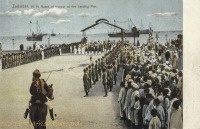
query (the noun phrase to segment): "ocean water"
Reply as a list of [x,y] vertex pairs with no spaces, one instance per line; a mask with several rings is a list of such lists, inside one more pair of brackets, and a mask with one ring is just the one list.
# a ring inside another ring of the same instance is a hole
[[[30,45],[32,48],[33,44],[33,41],[28,41],[26,40],[26,36],[0,36],[0,42],[2,45],[2,50],[18,50],[20,49],[19,47],[21,43],[22,45],[23,43],[25,51]],[[48,36],[50,35],[44,36],[42,41],[37,41],[37,44],[42,45],[42,44],[44,45],[49,43],[52,44],[61,44],[66,43],[66,44],[75,42],[79,42],[82,38],[83,37],[82,34],[59,34],[55,36]],[[160,31],[162,32],[158,32],[159,38],[158,37],[158,42],[162,43],[166,43],[166,34],[168,42],[170,39],[176,39],[178,34],[182,34],[184,32],[180,31]],[[87,34],[86,36],[88,40],[88,42],[99,41],[111,40],[111,41],[115,40],[116,41],[120,40],[120,37],[114,38],[110,38],[107,33],[103,34]],[[147,42],[148,34],[142,34],[137,38],[136,39],[136,43],[138,39],[139,40],[141,44]],[[134,42],[134,38],[133,37],[125,38],[125,40],[127,40],[133,43]],[[152,35],[155,37],[156,33],[155,31]],[[14,45],[13,43],[14,41]]]

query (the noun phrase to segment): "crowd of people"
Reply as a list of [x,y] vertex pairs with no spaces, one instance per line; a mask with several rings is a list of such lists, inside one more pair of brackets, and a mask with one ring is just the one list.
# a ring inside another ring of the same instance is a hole
[[[120,111],[120,119],[125,121],[125,124],[131,128],[138,129],[181,129],[183,125],[183,115],[182,111],[183,99],[183,72],[180,66],[183,62],[178,61],[182,56],[182,50],[174,45],[169,43],[165,44],[153,43],[141,44],[133,45],[129,43],[123,43],[117,42],[108,53],[94,62],[90,56],[90,65],[84,69],[83,81],[84,89],[86,94],[84,97],[88,96],[93,84],[94,84],[101,79],[104,89],[105,93],[104,97],[108,96],[108,90],[111,91],[118,80],[120,83],[121,88],[119,94],[118,100]],[[119,69],[122,69],[123,73],[122,81],[116,79]]]
[[170,44],[168,45],[164,45],[156,43],[154,44],[148,43],[141,46],[142,47],[130,46],[131,45],[122,47],[123,53],[121,58],[123,65],[124,73],[122,81],[120,85],[121,87],[118,100],[120,108],[120,116],[122,120],[125,120],[127,125],[133,128],[138,129],[181,129],[183,125],[182,122],[183,121],[182,114],[183,90],[183,74],[182,69],[178,69],[178,58],[182,58],[182,54],[178,53],[179,49]]

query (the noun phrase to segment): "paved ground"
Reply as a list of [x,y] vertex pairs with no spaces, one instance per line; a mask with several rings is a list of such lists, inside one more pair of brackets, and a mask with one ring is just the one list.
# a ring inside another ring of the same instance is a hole
[[[65,55],[61,56],[53,57],[52,58],[24,65],[9,69],[4,70],[0,72],[0,104],[1,102],[0,111],[0,129],[9,129],[13,128],[18,129],[33,129],[32,125],[29,124],[29,120],[23,118],[23,114],[30,98],[29,88],[31,83],[32,75],[32,71],[37,68],[42,72],[42,78],[46,79],[49,75],[52,70],[53,71],[47,82],[54,84],[54,93],[55,99],[53,102],[55,112],[58,116],[56,120],[52,122],[48,113],[47,118],[47,129],[79,129],[77,128],[86,129],[119,129],[126,128],[123,122],[119,120],[119,110],[117,102],[118,95],[119,89],[119,82],[114,87],[113,92],[109,92],[108,97],[105,98],[103,97],[104,93],[103,87],[100,81],[95,85],[94,85],[89,94],[89,97],[82,97],[85,95],[82,82],[83,68],[88,65],[89,61],[89,56],[74,56]],[[117,80],[121,80],[121,75],[120,73]],[[101,55],[97,56],[92,57],[98,59]]]

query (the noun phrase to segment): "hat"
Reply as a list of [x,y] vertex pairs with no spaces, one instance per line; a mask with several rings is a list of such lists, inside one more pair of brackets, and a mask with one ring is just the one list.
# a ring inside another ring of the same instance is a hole
[[147,80],[146,84],[151,85],[152,83],[152,81],[151,80]]
[[133,79],[129,78],[128,81],[129,82],[134,82]]
[[161,103],[163,101],[163,97],[162,96],[158,96],[157,98]]
[[170,72],[165,72],[165,75],[169,76],[170,74]]
[[157,72],[160,73],[161,71],[160,67],[158,70],[157,68]]
[[170,76],[173,77],[175,76],[175,73],[171,72],[170,71]]
[[129,74],[127,74],[125,80],[128,81],[131,77],[131,75]]
[[161,76],[157,76],[157,78],[160,82],[161,79]]
[[136,89],[139,89],[139,87],[136,83],[132,82],[132,87]]
[[154,74],[150,74],[150,77],[155,78],[157,76]]
[[165,74],[165,70],[164,71],[163,69],[162,74]]
[[154,73],[151,71],[148,72],[149,76],[150,75]]

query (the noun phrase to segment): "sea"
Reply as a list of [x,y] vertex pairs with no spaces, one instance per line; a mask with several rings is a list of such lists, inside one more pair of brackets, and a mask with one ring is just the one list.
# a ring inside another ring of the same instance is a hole
[[[16,50],[20,50],[20,44],[22,44],[24,45],[24,49],[27,50],[27,48],[31,46],[32,47],[34,42],[36,42],[36,41],[28,41],[26,40],[26,36],[0,36],[0,42],[2,45],[2,51]],[[55,36],[49,36],[51,35],[44,36],[42,41],[37,41],[37,45],[38,44],[40,45],[55,44],[67,44],[82,41],[80,40],[84,37],[83,36],[82,34],[58,34]],[[179,34],[183,34],[183,31],[160,31],[160,32],[153,32],[152,35],[154,38],[156,35],[156,33],[158,34],[158,42],[162,44],[166,43],[168,41],[175,39],[177,39],[177,35]],[[114,41],[118,41],[121,39],[120,37],[114,38],[109,37],[107,33],[102,33],[100,34],[87,34],[86,36],[89,43],[91,42],[100,41],[109,41],[107,40]],[[135,41],[139,40],[139,41],[141,44],[146,43],[149,36],[148,34],[140,34],[140,36],[136,38],[135,39]],[[128,42],[133,43],[134,41],[134,38],[132,37],[125,37],[125,41],[130,41]]]

